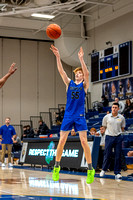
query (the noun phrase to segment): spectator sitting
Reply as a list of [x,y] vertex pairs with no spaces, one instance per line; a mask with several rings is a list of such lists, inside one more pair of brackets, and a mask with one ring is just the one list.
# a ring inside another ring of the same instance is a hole
[[123,102],[118,100],[120,99],[119,98],[115,98],[115,103],[118,103],[119,105],[119,109],[118,113],[121,114],[123,113],[125,106]]
[[104,146],[105,144],[105,127],[101,126],[99,131],[97,132],[101,138],[100,146]]
[[126,102],[124,111],[124,115],[127,119],[128,118],[130,117],[132,112],[133,112],[133,103],[131,103],[130,99],[127,99]]
[[76,131],[75,133],[74,127],[71,131],[71,136],[76,136]]
[[23,133],[21,137],[21,141],[24,139],[22,138],[27,138],[27,125],[26,125],[24,126],[23,127]]
[[55,113],[56,119],[56,125],[61,125],[60,117],[60,113]]
[[65,110],[64,107],[61,107],[60,110],[60,121],[61,123],[64,117]]
[[26,129],[27,133],[27,138],[34,138],[34,132],[30,125],[27,125]]
[[127,154],[128,157],[133,157],[133,151],[129,151]]
[[39,127],[37,132],[37,136],[42,135],[47,135],[49,133],[49,129],[47,125],[46,126],[45,122],[42,121],[44,120],[40,120],[39,123]]
[[101,102],[103,105],[103,107],[108,107],[109,106],[109,102],[107,98],[106,99],[105,95],[103,95],[101,96],[102,100]]
[[109,101],[108,100],[105,96],[106,95],[102,95],[101,98],[102,98],[101,102],[99,102],[95,103],[94,107],[96,108],[94,109],[100,112],[102,112],[103,108],[103,107],[107,107],[109,105]]
[[56,124],[59,125],[61,124],[64,116],[65,111],[64,107],[61,107],[59,113],[56,113]]
[[13,139],[12,137],[13,143],[13,147],[12,151],[14,152],[19,151],[21,151],[22,146],[20,138],[16,135],[14,135]]

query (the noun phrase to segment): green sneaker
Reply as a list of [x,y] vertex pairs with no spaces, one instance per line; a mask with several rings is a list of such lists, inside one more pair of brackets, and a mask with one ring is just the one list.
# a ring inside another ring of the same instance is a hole
[[95,170],[93,169],[91,170],[87,170],[87,177],[86,182],[87,184],[91,184],[94,180]]
[[61,166],[57,167],[54,166],[52,177],[54,181],[58,181],[59,179],[59,175],[60,167]]

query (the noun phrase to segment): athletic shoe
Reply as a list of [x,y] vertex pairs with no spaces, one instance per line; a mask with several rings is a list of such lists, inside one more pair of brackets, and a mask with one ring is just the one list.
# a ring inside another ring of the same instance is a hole
[[0,166],[5,167],[6,166],[5,163],[1,163],[3,164]]
[[93,169],[91,170],[87,170],[87,177],[86,182],[87,184],[91,184],[94,180],[95,170]]
[[100,177],[103,177],[105,175],[105,171],[103,169],[100,173]]
[[13,167],[13,164],[11,163],[8,164],[9,167]]
[[116,176],[115,174],[115,179],[122,179],[122,178],[121,174],[117,174]]
[[54,181],[58,181],[59,180],[59,176],[60,166],[59,167],[55,167],[54,165],[53,173],[52,177]]

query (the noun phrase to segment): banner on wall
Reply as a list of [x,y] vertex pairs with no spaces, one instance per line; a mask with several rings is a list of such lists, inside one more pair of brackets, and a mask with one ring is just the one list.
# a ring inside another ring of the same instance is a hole
[[112,100],[113,102],[116,97],[117,97],[121,100],[124,100],[130,98],[130,99],[133,98],[133,77],[128,78],[114,81],[110,81],[110,82],[103,83],[102,88],[102,95],[105,95],[111,103]]

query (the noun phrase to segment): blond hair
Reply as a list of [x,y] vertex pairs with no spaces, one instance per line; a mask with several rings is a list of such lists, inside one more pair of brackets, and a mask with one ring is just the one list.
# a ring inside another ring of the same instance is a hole
[[74,70],[72,71],[75,73],[78,71],[82,71],[83,73],[82,67],[78,67]]

